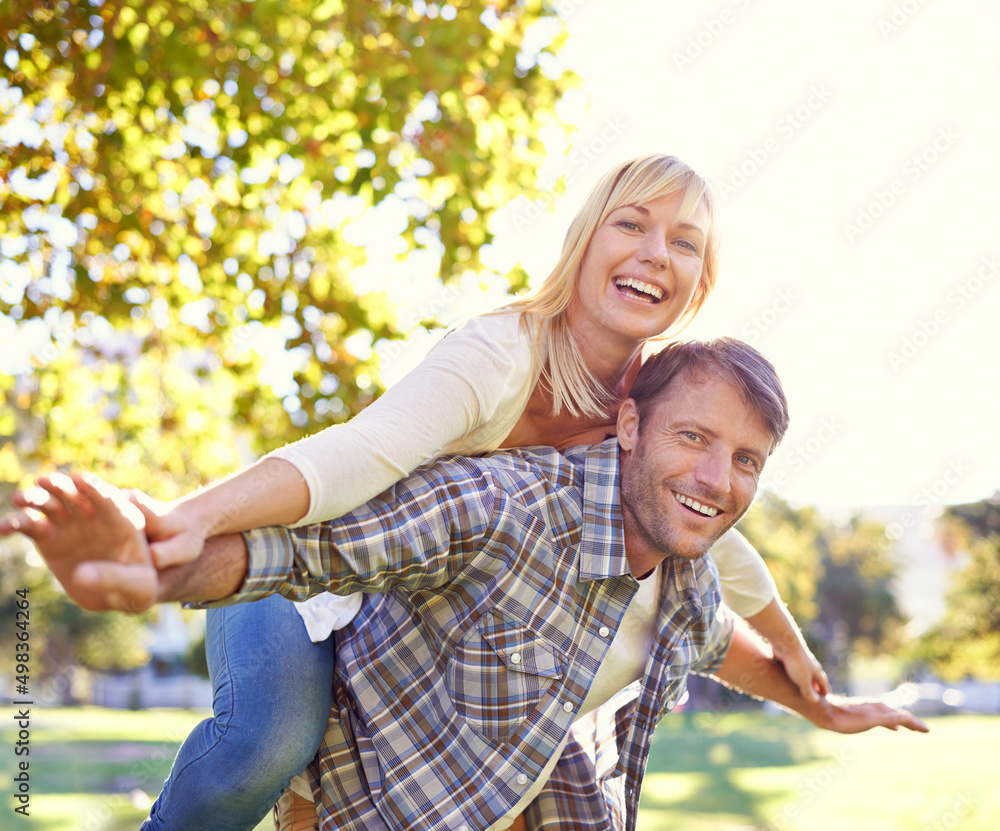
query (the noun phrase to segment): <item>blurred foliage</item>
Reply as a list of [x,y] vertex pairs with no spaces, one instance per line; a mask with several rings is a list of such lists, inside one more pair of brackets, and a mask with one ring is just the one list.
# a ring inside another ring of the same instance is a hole
[[809,506],[796,508],[769,492],[763,492],[737,526],[764,559],[789,610],[834,683],[844,689],[847,677],[847,662],[851,654],[874,655],[894,649],[904,620],[890,588],[895,570],[887,550],[884,527],[858,516],[839,524]]
[[[557,123],[552,107],[571,80],[552,57],[563,37],[562,24],[540,0],[447,3],[238,0],[61,0],[0,4],[0,36],[7,77],[0,82],[0,342],[32,348],[0,385],[5,406],[0,429],[0,479],[18,481],[41,464],[93,468],[119,484],[140,486],[165,498],[318,427],[347,419],[377,393],[371,342],[398,335],[395,312],[383,293],[356,292],[349,273],[365,261],[365,248],[351,243],[350,222],[372,206],[387,208],[380,221],[394,223],[393,252],[437,257],[445,282],[480,269],[479,249],[490,240],[490,214],[518,194],[534,197],[542,126]],[[277,392],[261,380],[266,344],[292,356]],[[520,271],[510,276],[516,290],[525,280]]]
[[203,635],[189,646],[188,650],[184,657],[184,664],[188,671],[209,680],[210,676],[208,665],[206,646],[206,636]]
[[948,596],[944,619],[921,637],[912,656],[925,664],[943,680],[955,682],[969,677],[979,680],[1000,680],[1000,495],[990,500],[947,508],[941,520],[944,541],[949,554],[968,553],[968,562],[954,577]]
[[[517,195],[535,198],[541,128],[561,129],[552,108],[572,79],[553,58],[565,35],[560,21],[542,0],[434,4],[295,0],[30,0],[0,5],[0,278],[0,482],[20,484],[51,468],[92,470],[121,486],[136,486],[165,500],[234,470],[258,455],[321,427],[348,419],[379,392],[371,344],[403,334],[388,295],[353,283],[350,272],[367,261],[363,237],[352,225],[371,208],[393,254],[438,262],[442,285],[479,271],[492,213]],[[128,668],[145,659],[136,636],[141,620],[88,615],[67,602],[42,569],[28,565],[24,541],[1,541],[5,609],[15,588],[31,586],[34,658],[48,667]],[[517,271],[509,277],[517,290],[527,278]]]

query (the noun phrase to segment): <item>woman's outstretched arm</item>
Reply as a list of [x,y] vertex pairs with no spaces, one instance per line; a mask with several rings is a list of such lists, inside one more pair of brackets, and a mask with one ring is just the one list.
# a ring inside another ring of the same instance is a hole
[[143,510],[153,558],[159,568],[194,560],[201,552],[204,544],[209,537],[249,530],[270,525],[293,525],[307,513],[310,493],[304,477],[292,463],[278,458],[265,457],[247,468],[171,503],[158,505],[146,499],[136,501]]
[[782,662],[790,679],[794,682],[806,700],[813,701],[829,692],[828,679],[820,664],[810,651],[799,628],[787,610],[761,556],[738,531],[730,530],[710,550],[719,572],[722,600],[735,612],[754,627],[770,644],[775,657]]
[[334,426],[273,452],[245,470],[164,506],[146,506],[146,525],[155,562],[160,568],[197,558],[206,537],[272,525],[300,525],[334,518],[360,506],[423,463],[445,452],[473,455],[495,449],[517,422],[534,382],[529,338],[521,331],[516,314],[477,318],[448,334],[411,373],[348,423]]

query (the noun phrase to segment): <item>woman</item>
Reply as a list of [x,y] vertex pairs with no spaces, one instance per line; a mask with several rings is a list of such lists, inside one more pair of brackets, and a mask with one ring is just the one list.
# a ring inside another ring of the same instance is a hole
[[[241,473],[173,504],[164,515],[147,517],[154,556],[160,566],[194,558],[207,536],[275,524],[300,525],[337,516],[363,503],[426,460],[445,453],[478,454],[500,448],[542,444],[562,447],[599,441],[615,432],[615,415],[639,367],[644,343],[686,323],[698,312],[716,282],[717,251],[712,195],[706,182],[683,163],[669,156],[649,156],[626,163],[604,175],[571,225],[558,264],[538,293],[449,333],[418,368],[348,424],[329,429],[277,451]],[[355,614],[360,599],[324,595],[299,605],[279,598],[208,612],[208,648],[217,716],[200,724],[184,744],[144,829],[252,829],[294,775],[308,763],[320,741],[327,716],[334,651],[327,638]],[[767,637],[804,693],[827,692],[826,678],[782,606],[760,557],[732,532],[712,550],[722,577],[724,600]],[[288,808],[281,822],[294,815],[315,827],[310,801]]]

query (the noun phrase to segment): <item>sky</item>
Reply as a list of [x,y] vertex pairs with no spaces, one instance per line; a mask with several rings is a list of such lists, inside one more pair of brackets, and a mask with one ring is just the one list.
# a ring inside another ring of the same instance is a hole
[[605,170],[626,159],[653,151],[675,154],[712,180],[718,194],[722,250],[718,289],[685,337],[740,336],[766,354],[780,371],[790,403],[792,427],[765,470],[761,485],[790,501],[833,510],[902,504],[939,505],[986,499],[1000,488],[1000,117],[1000,7],[990,2],[859,2],[803,4],[785,0],[733,0],[714,4],[625,0],[609,3],[567,0],[557,4],[570,34],[557,58],[583,78],[582,89],[563,100],[559,113],[577,126],[567,142],[548,135],[549,160],[538,176],[543,184],[564,176],[565,193],[534,205],[517,199],[495,219],[497,263],[520,261],[539,282],[555,262],[565,229],[589,188]]

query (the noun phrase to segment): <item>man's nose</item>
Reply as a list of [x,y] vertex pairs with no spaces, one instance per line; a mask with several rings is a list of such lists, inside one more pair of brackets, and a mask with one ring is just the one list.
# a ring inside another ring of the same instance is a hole
[[731,488],[730,483],[732,468],[732,459],[727,452],[717,451],[713,449],[701,455],[695,469],[694,474],[696,481],[712,494],[721,495],[728,494]]

